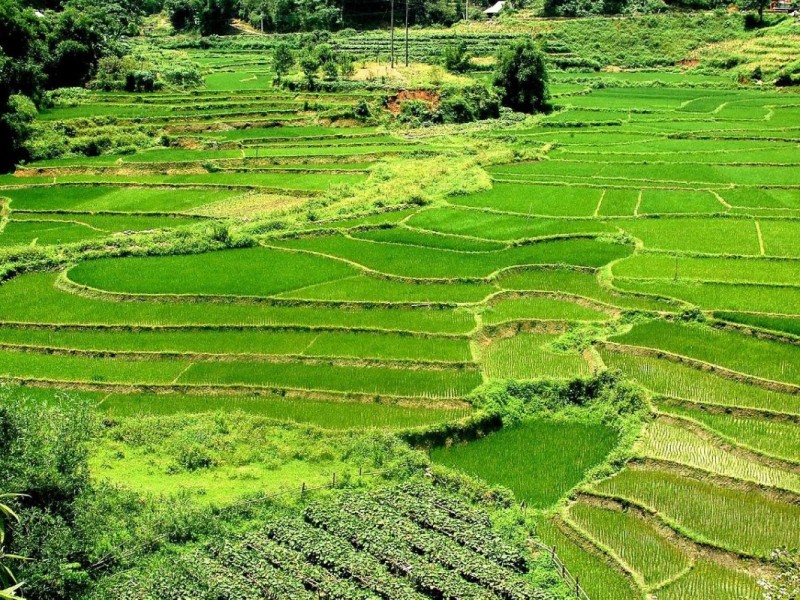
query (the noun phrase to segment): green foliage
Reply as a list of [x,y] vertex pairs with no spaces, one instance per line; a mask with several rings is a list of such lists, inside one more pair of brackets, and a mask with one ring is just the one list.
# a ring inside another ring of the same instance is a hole
[[548,78],[544,55],[534,42],[528,39],[515,42],[498,53],[494,77],[494,85],[501,90],[501,101],[503,105],[520,112],[531,113],[548,111],[549,107]]
[[295,58],[290,46],[285,43],[281,43],[276,45],[273,51],[272,66],[276,74],[278,81],[289,72],[295,63]]
[[455,44],[446,46],[444,52],[442,63],[446,70],[456,73],[462,73],[468,71],[471,65],[470,63],[471,57],[467,51],[467,46],[466,42],[462,40]]

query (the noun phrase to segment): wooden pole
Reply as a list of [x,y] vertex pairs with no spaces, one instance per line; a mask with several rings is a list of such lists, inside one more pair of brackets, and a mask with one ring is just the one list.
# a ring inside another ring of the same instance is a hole
[[405,66],[408,67],[409,65],[409,0],[406,0],[405,9]]
[[395,35],[394,26],[394,10],[395,0],[391,0],[391,26],[391,38],[390,59],[390,63],[392,70],[395,65],[395,56],[394,33]]

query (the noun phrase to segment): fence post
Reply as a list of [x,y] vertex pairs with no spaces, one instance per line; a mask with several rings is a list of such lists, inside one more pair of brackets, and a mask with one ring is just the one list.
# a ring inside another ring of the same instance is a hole
[[555,562],[556,552],[556,546],[554,545],[551,549],[551,559],[554,563]]
[[576,575],[575,580],[575,589],[576,597],[580,598],[580,590],[579,579]]
[[333,472],[332,481],[332,488],[335,488],[336,482],[336,474],[337,473]]
[[359,477],[363,476],[362,475],[362,468],[360,465],[359,470]]
[[306,484],[307,483],[303,482],[301,488],[301,496],[302,498],[305,494],[306,490]]

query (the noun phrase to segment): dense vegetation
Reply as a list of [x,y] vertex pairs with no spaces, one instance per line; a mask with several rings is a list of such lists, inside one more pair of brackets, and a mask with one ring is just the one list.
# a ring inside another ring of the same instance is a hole
[[797,289],[800,111],[795,89],[798,23],[786,17],[718,11],[641,15],[664,6],[561,6],[564,14],[637,13],[627,18],[540,19],[541,6],[518,6],[493,20],[450,25],[466,7],[454,2],[410,3],[409,53],[384,27],[387,3],[178,1],[112,5],[66,0],[61,3],[2,3],[6,127],[14,148],[0,183],[0,588],[27,598],[568,598],[760,598],[795,585],[800,453],[797,442],[800,293]]

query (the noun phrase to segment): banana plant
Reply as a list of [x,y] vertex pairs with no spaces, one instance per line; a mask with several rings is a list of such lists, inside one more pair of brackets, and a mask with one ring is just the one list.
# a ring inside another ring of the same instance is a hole
[[17,582],[13,572],[7,564],[7,560],[25,560],[25,558],[17,555],[9,554],[5,553],[3,545],[5,541],[6,533],[6,527],[9,522],[19,522],[19,516],[14,512],[12,508],[2,501],[23,496],[19,494],[0,494],[0,588],[0,600],[24,600],[22,596],[18,593],[24,583]]

